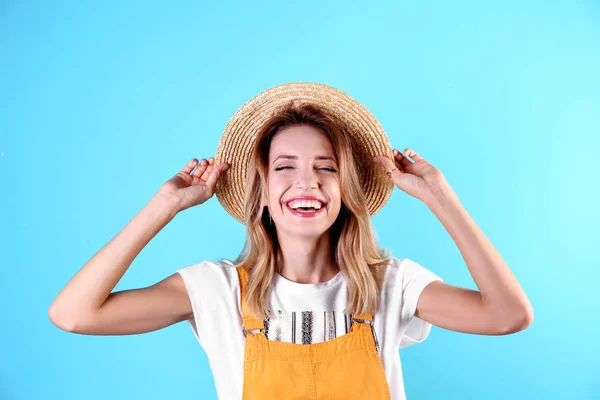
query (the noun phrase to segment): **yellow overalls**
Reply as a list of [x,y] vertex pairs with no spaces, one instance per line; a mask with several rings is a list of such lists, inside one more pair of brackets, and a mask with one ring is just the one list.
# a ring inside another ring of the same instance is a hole
[[[244,361],[244,371],[242,400],[270,400],[311,399],[315,400],[336,399],[390,399],[389,387],[378,352],[376,338],[372,329],[372,314],[354,316],[353,321],[350,332],[325,342],[309,344],[299,344],[267,340],[264,331],[264,321],[255,318],[249,312],[243,300],[248,276],[247,266],[237,268],[240,281],[243,324],[242,328],[246,339]],[[253,329],[260,332],[252,333]]]

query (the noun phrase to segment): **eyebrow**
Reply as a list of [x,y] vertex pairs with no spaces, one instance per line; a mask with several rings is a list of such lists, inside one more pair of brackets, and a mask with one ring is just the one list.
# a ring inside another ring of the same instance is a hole
[[[299,157],[298,156],[290,155],[279,155],[274,159],[273,163],[279,159],[281,158],[285,159],[298,160]],[[316,160],[329,160],[335,162],[335,160],[334,158],[329,156],[320,155],[315,157]]]

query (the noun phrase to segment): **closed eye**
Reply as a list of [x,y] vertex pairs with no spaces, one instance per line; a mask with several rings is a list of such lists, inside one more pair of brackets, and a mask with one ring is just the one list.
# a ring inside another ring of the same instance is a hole
[[[274,169],[276,171],[278,171],[288,169],[293,169],[292,167],[286,166],[282,166]],[[332,168],[326,167],[324,168],[318,168],[321,170],[325,170],[334,173],[338,171]]]

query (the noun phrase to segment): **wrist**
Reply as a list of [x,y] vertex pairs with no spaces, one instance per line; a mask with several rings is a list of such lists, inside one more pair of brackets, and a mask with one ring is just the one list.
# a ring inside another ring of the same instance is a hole
[[449,184],[444,184],[439,186],[434,190],[433,190],[425,201],[426,205],[431,209],[434,210],[454,205],[458,200],[458,196]]
[[154,207],[169,216],[174,217],[181,209],[180,201],[179,197],[171,193],[159,191],[152,197],[149,203]]

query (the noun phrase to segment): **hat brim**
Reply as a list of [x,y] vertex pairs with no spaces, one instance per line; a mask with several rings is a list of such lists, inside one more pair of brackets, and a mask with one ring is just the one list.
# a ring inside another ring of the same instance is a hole
[[313,104],[321,108],[339,124],[349,136],[366,198],[369,214],[373,215],[379,211],[389,199],[393,190],[393,183],[380,167],[373,162],[373,156],[384,155],[393,159],[392,149],[388,137],[380,123],[368,109],[345,92],[325,84],[306,82],[293,82],[272,87],[258,94],[237,110],[228,123],[220,139],[215,156],[215,164],[226,162],[230,164],[229,170],[220,177],[215,190],[217,198],[225,210],[239,222],[244,223],[244,191],[247,175],[247,168],[257,135],[265,122],[292,102],[296,104]]

